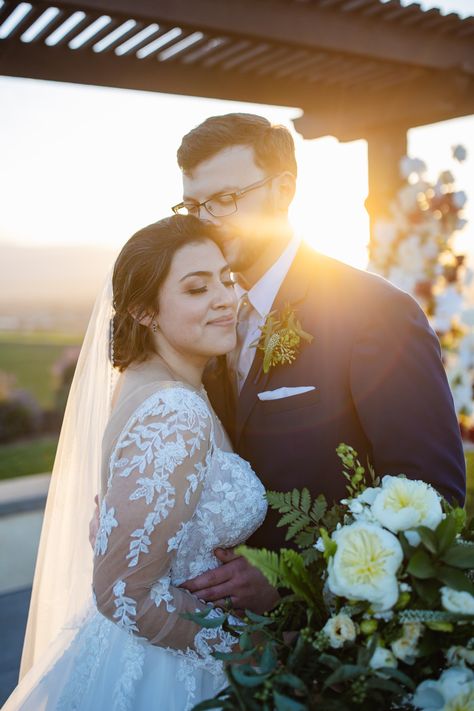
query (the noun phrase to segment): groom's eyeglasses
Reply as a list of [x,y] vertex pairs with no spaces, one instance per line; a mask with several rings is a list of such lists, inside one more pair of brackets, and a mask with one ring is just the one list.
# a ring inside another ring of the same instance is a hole
[[202,207],[211,215],[215,217],[222,217],[230,215],[236,212],[238,208],[237,201],[246,194],[263,186],[276,177],[276,175],[273,175],[254,183],[239,190],[233,192],[215,195],[208,199],[200,203],[182,202],[176,205],[171,208],[174,214],[200,216],[200,211]]

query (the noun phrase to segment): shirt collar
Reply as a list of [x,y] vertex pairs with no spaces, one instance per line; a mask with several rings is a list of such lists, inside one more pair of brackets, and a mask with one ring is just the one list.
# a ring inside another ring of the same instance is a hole
[[[274,263],[252,287],[248,292],[248,299],[261,318],[265,318],[271,310],[272,305],[296,255],[298,249],[301,243],[301,236],[294,235],[282,253]],[[239,299],[247,292],[238,284],[236,284],[236,292]]]

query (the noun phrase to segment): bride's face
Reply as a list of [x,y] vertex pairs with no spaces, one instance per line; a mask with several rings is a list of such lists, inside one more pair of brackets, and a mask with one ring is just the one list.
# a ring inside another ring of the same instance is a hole
[[[188,245],[175,252],[168,275],[159,292],[157,321],[159,329],[156,335],[159,353],[163,345],[171,346],[175,351],[185,356],[209,357],[224,354],[232,350],[236,343],[236,310],[237,300],[230,274],[230,269],[217,245],[212,240]],[[163,344],[162,339],[168,342]]]

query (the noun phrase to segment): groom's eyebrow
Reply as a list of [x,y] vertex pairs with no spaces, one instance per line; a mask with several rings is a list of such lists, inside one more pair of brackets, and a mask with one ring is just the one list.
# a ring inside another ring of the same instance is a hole
[[[218,195],[234,192],[240,190],[233,184],[230,185],[226,185],[220,188],[207,197],[206,200],[207,200]],[[190,202],[188,201],[196,202],[200,202],[196,198],[192,196],[184,195],[183,198],[183,202]]]
[[[210,277],[214,274],[213,273],[208,271],[204,271],[200,270],[202,271],[197,271],[191,272],[187,274],[180,279],[180,282],[184,281],[187,278],[194,276],[199,276]],[[226,265],[220,270],[220,274],[224,273],[222,272],[230,271],[230,266]]]

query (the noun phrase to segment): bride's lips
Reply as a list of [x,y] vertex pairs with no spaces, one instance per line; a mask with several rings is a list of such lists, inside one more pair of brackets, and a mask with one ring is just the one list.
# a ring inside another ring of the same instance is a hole
[[236,319],[234,314],[230,315],[209,321],[208,320],[208,325],[227,326],[234,326],[235,324]]

